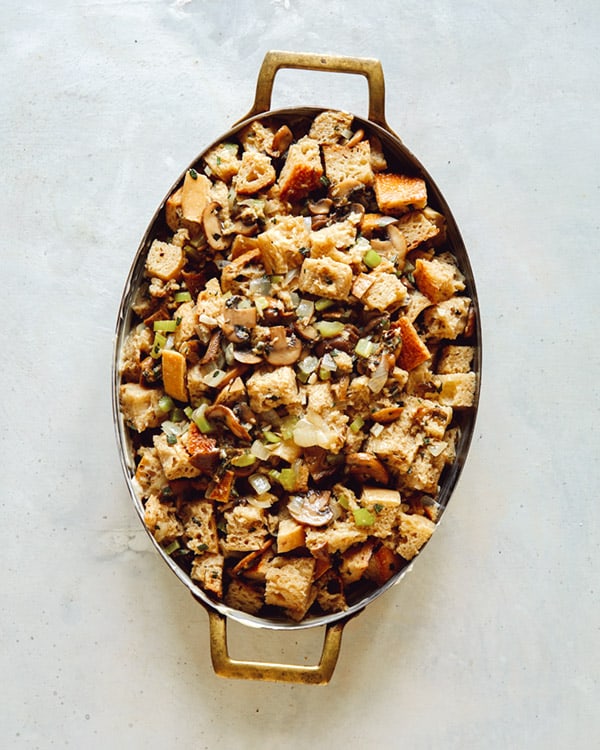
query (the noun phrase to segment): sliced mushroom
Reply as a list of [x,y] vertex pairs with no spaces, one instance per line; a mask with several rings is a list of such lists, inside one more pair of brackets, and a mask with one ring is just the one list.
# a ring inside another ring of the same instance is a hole
[[380,484],[388,485],[389,479],[389,475],[387,470],[381,461],[373,454],[366,452],[351,453],[346,456],[346,463],[349,473],[361,479],[371,478]]
[[211,362],[216,361],[221,353],[221,331],[217,330],[212,334],[203,357],[199,362],[202,364],[207,364]]
[[352,323],[344,326],[343,332],[331,338],[322,339],[315,348],[315,352],[319,357],[330,351],[337,349],[343,351],[348,354],[353,354],[357,343],[360,337],[358,329]]
[[228,307],[226,306],[223,314],[224,322],[222,329],[223,333],[228,340],[234,343],[247,343],[250,339],[251,334],[250,329],[256,326],[257,320],[257,311],[254,306],[242,308]]
[[364,131],[361,127],[355,131],[355,132],[345,145],[349,148],[356,146],[362,140],[364,136]]
[[215,419],[223,421],[228,429],[237,437],[242,440],[250,441],[251,437],[247,430],[234,413],[232,409],[222,404],[216,404],[207,407],[204,413],[208,420]]
[[286,152],[292,142],[294,137],[292,132],[287,125],[282,125],[276,132],[274,135],[271,147],[267,152],[272,156],[278,157]]
[[286,310],[282,301],[274,298],[268,298],[268,304],[261,312],[261,316],[265,324],[270,326],[287,324],[293,320],[296,316],[294,311]]
[[319,482],[334,473],[338,467],[335,462],[328,461],[329,452],[318,446],[304,448],[304,459],[311,477],[315,482]]
[[323,526],[333,520],[334,516],[334,512],[330,505],[331,491],[325,491],[309,490],[308,493],[291,495],[287,507],[290,514],[295,520],[301,523],[317,527]]
[[221,207],[218,202],[212,201],[205,208],[202,215],[203,228],[209,245],[213,249],[217,251],[221,251],[227,248],[228,244],[223,235],[223,229],[219,219],[218,212]]
[[302,343],[294,333],[282,326],[273,326],[271,329],[271,337],[270,342],[266,356],[266,360],[271,364],[277,366],[290,365],[297,361],[302,351]]
[[333,201],[328,198],[324,198],[317,201],[307,200],[307,206],[309,210],[312,215],[324,215],[329,214],[330,210],[333,205]]
[[371,416],[374,421],[382,423],[389,423],[398,419],[401,415],[403,411],[403,407],[386,407],[372,412]]
[[404,265],[407,252],[407,242],[403,233],[394,224],[390,224],[387,229],[389,238],[397,254],[396,264],[401,269]]
[[262,362],[262,357],[249,350],[241,349],[234,349],[233,354],[233,358],[237,361],[243,364],[257,364]]
[[251,223],[245,223],[239,219],[231,225],[227,230],[227,234],[237,235],[241,235],[247,237],[254,236],[257,232],[259,228],[257,222]]

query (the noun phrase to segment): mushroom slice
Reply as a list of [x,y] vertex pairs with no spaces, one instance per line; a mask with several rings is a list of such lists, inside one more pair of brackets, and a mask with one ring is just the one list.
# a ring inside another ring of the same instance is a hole
[[200,364],[207,364],[216,361],[221,353],[221,331],[217,330],[213,334],[210,339],[203,357],[199,361]]
[[396,262],[399,268],[402,268],[407,254],[407,242],[405,237],[396,225],[390,224],[387,228],[388,236],[397,254],[397,258]]
[[362,479],[369,478],[381,484],[387,485],[389,481],[389,475],[387,470],[380,460],[373,454],[365,452],[359,453],[351,453],[346,456],[346,463],[349,473]]
[[271,156],[278,157],[287,151],[294,138],[293,133],[287,125],[282,125],[275,133],[273,137],[272,145],[267,151]]
[[301,523],[317,527],[324,526],[334,519],[334,511],[329,504],[331,493],[330,491],[325,491],[309,490],[307,493],[291,495],[287,507],[290,514],[295,520]]
[[206,408],[204,413],[207,419],[213,419],[222,420],[230,431],[238,438],[245,441],[251,441],[251,437],[247,430],[230,408],[222,404],[215,404]]
[[223,229],[217,213],[221,207],[218,202],[212,201],[205,208],[202,215],[203,228],[209,245],[213,249],[217,251],[221,251],[227,248],[228,244],[223,235]]
[[371,416],[374,421],[382,423],[389,423],[399,418],[403,412],[403,407],[397,406],[395,407],[385,407],[377,410],[371,413]]
[[243,364],[257,364],[263,361],[261,357],[249,350],[243,350],[234,349],[233,354],[233,358],[237,361]]
[[284,326],[273,326],[271,329],[271,336],[269,350],[266,356],[266,360],[271,364],[277,366],[290,365],[297,361],[302,351],[302,343],[294,333],[288,331]]
[[328,198],[323,198],[323,199],[316,201],[307,200],[307,206],[309,210],[312,215],[325,215],[329,213],[333,204],[332,200]]

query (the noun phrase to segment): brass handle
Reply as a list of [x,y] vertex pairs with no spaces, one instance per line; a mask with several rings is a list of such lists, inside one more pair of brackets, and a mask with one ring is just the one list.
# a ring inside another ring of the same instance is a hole
[[325,685],[330,681],[338,659],[343,629],[346,621],[340,621],[327,625],[320,661],[317,665],[305,666],[255,662],[232,659],[229,655],[227,644],[227,625],[225,616],[213,610],[207,610],[209,617],[211,657],[215,673],[221,677],[293,683],[302,683],[318,685]]
[[322,71],[363,75],[368,81],[369,100],[368,119],[387,128],[385,117],[385,86],[383,72],[380,61],[370,58],[352,58],[340,56],[278,51],[270,51],[266,53],[258,75],[254,104],[243,120],[250,118],[270,110],[273,85],[276,73],[282,68]]

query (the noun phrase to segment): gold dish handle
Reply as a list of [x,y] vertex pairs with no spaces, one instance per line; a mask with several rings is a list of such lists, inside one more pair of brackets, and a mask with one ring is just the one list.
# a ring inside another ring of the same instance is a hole
[[301,666],[238,660],[233,659],[229,656],[227,644],[227,625],[225,616],[213,610],[207,610],[209,616],[211,657],[215,673],[220,676],[230,678],[319,685],[325,685],[330,681],[339,655],[342,633],[346,620],[327,625],[320,661],[317,665]]
[[270,110],[273,85],[276,74],[282,68],[320,71],[361,75],[367,78],[369,96],[368,119],[386,128],[385,111],[385,85],[381,62],[372,58],[354,58],[332,55],[325,55],[279,51],[270,51],[266,53],[258,75],[254,104],[243,120],[253,117]]

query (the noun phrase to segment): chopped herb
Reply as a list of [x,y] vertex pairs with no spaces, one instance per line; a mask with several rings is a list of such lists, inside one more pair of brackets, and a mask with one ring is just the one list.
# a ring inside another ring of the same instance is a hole
[[199,552],[203,552],[208,550],[208,545],[204,543],[202,543],[197,546],[197,551]]
[[192,168],[189,170],[189,174],[192,179],[196,180],[198,177],[198,172],[193,168]]
[[217,241],[220,239],[221,239],[221,235],[218,233],[213,233],[213,239]]
[[325,175],[321,175],[320,180],[321,184],[326,188],[327,188],[331,185],[329,178]]
[[177,436],[173,434],[167,434],[166,438],[168,445],[173,445],[177,443]]
[[384,506],[382,504],[378,503],[376,503],[373,508],[375,512],[375,513],[379,514],[384,508]]

